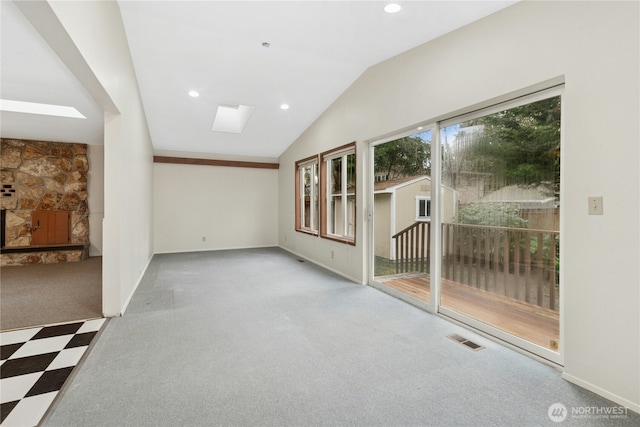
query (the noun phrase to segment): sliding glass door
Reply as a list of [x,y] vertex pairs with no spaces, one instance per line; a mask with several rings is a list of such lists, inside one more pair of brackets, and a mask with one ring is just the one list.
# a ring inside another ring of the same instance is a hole
[[[559,276],[559,252],[561,96],[547,93],[443,123],[440,129],[442,168],[442,214],[440,311],[552,359],[560,346],[559,319],[560,299]],[[444,188],[453,193],[453,201],[446,199]]]
[[414,133],[373,143],[371,148],[373,192],[371,236],[371,256],[374,271],[370,284],[423,308],[455,319],[555,362],[561,363],[560,320],[560,208],[561,89],[551,89],[418,129]]
[[423,306],[430,302],[431,222],[432,205],[431,188],[431,146],[433,130],[420,128],[414,133],[373,146],[374,169],[373,180],[374,213],[373,241],[374,279],[377,286],[382,286],[389,292]]

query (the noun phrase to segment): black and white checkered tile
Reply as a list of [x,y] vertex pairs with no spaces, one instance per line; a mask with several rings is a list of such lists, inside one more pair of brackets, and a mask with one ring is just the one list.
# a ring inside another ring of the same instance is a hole
[[68,377],[87,349],[92,340],[104,323],[106,319],[95,319],[85,321],[10,331],[0,333],[1,356],[0,367],[0,385],[1,411],[0,426],[5,427],[19,426],[21,427],[36,426],[44,415]]

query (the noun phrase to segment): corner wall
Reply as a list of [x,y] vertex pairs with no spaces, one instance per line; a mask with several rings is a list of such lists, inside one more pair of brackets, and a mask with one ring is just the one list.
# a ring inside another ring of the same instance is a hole
[[102,225],[104,214],[104,145],[88,145],[89,170],[88,185],[89,188],[88,192],[90,241],[89,256],[102,256],[102,246],[103,242],[102,229]]
[[41,1],[37,2],[16,2],[16,4],[70,70],[105,111],[104,144],[104,207],[103,240],[103,313],[107,316],[114,316],[122,313],[140,280],[153,254],[153,198],[152,146],[126,36],[117,2],[104,1],[76,2]]
[[[640,274],[638,263],[640,256],[640,194],[639,11],[638,2],[522,2],[440,38],[370,68],[281,156],[279,178],[279,244],[284,248],[333,269],[359,282],[368,281],[366,208],[371,202],[368,197],[366,140],[410,128],[422,122],[452,117],[458,112],[484,106],[564,81],[562,169],[562,295],[564,378],[640,412]],[[358,143],[357,247],[352,247],[294,232],[294,161],[354,140]],[[605,215],[588,216],[587,197],[603,196]],[[336,250],[335,260],[329,255]]]

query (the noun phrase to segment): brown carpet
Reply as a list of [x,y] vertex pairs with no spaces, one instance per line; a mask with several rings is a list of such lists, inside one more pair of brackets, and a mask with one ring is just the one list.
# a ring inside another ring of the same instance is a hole
[[102,257],[92,257],[80,262],[1,267],[0,272],[0,331],[15,329],[64,322],[102,317]]

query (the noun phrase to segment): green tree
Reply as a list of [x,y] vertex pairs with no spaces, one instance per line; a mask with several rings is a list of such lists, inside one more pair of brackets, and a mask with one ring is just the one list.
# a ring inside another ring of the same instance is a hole
[[490,226],[516,228],[527,228],[527,222],[519,216],[518,208],[507,203],[478,202],[462,207],[458,213],[458,223],[463,224],[468,224]]
[[419,175],[430,175],[430,145],[417,135],[412,135],[395,140],[375,147],[374,161],[375,175],[384,174],[388,180],[400,177]]
[[497,188],[507,185],[528,185],[553,184],[555,188],[559,186],[560,134],[560,97],[554,97],[510,109],[474,120],[473,124],[483,125],[484,129],[481,137],[478,142],[472,149],[471,156],[477,165],[484,165],[495,174]]

